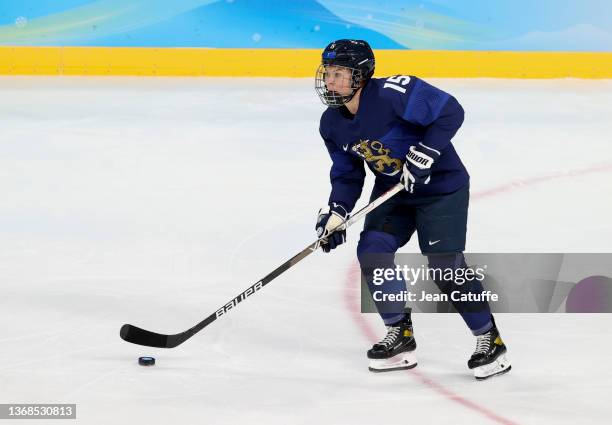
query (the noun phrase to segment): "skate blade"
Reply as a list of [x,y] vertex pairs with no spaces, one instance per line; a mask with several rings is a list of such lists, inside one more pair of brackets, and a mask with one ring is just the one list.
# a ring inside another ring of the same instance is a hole
[[409,352],[404,352],[388,359],[370,359],[369,364],[369,370],[373,372],[385,372],[389,371],[411,369],[417,366],[417,359],[414,351]]
[[509,372],[511,369],[510,363],[507,358],[505,353],[500,355],[496,360],[489,364],[475,368],[474,371],[474,375],[477,380],[484,380],[491,377]]

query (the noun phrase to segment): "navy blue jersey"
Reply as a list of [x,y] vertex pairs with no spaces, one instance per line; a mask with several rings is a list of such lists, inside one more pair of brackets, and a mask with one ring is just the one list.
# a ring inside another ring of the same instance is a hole
[[409,147],[420,142],[442,153],[433,165],[430,183],[416,188],[413,196],[439,195],[455,191],[468,183],[470,177],[450,141],[462,124],[464,115],[462,107],[454,97],[414,76],[396,76],[385,79],[372,78],[361,91],[358,112],[353,116],[346,107],[328,108],[321,117],[320,132],[332,160],[330,176],[332,188],[329,201],[343,204],[348,211],[352,210],[361,193],[365,175],[364,162],[376,177],[376,186],[386,189],[399,182],[405,157]]

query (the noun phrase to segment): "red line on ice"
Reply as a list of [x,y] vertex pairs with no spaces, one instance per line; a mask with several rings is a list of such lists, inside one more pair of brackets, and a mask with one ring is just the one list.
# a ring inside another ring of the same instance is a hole
[[508,183],[490,189],[484,190],[472,195],[471,199],[481,199],[497,195],[501,193],[519,189],[523,187],[536,185],[536,184],[570,177],[574,177],[586,175],[598,172],[612,171],[612,163],[606,162],[586,168],[565,171],[552,174],[524,179],[515,180]]
[[[490,410],[464,398],[452,391],[446,388],[441,384],[428,377],[423,373],[417,369],[412,369],[406,372],[423,384],[446,398],[480,414],[492,420],[497,423],[505,425],[517,425],[517,423],[496,414]],[[359,289],[354,287],[355,282],[359,282],[360,270],[358,265],[355,262],[347,274],[345,288],[345,299],[346,305],[354,321],[366,337],[373,343],[380,339],[362,315],[360,310],[359,295]]]

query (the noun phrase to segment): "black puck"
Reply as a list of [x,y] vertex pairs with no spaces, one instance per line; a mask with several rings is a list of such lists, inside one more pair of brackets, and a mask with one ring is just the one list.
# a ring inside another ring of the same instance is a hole
[[145,356],[143,357],[139,357],[138,361],[139,365],[146,366],[151,366],[155,365],[155,358],[153,357]]

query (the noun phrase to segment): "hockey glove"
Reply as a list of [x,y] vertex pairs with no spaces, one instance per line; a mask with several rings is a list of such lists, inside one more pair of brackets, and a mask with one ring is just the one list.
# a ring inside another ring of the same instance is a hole
[[440,152],[421,143],[417,145],[411,146],[406,156],[406,160],[403,167],[403,173],[400,181],[404,184],[406,190],[410,193],[414,193],[415,186],[429,184],[431,177],[431,168],[434,163],[440,156]]
[[331,204],[320,209],[317,217],[316,230],[319,238],[326,238],[321,244],[321,246],[324,252],[329,252],[346,241],[346,229],[344,228],[334,231],[332,230],[345,223],[349,216],[347,210],[340,204],[333,202]]

